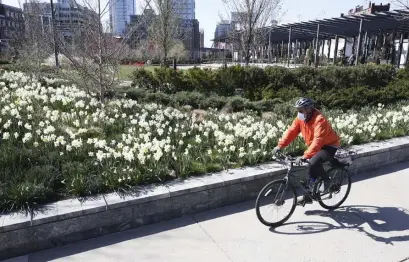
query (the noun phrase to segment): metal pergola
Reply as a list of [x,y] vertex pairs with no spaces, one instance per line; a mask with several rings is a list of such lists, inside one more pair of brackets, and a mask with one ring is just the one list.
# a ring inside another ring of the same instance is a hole
[[[314,61],[317,62],[319,39],[325,40],[335,38],[334,61],[335,61],[338,44],[338,38],[358,37],[357,45],[357,57],[359,57],[359,53],[361,49],[362,33],[365,33],[365,43],[368,35],[390,32],[401,33],[399,55],[402,51],[403,34],[409,33],[409,10],[395,10],[391,11],[380,12],[373,14],[362,14],[343,16],[337,18],[325,19],[304,22],[284,24],[279,26],[269,27],[262,30],[268,30],[268,40],[269,50],[271,50],[271,44],[276,43],[288,44],[288,57],[287,62],[289,65],[289,58],[293,41],[313,41],[315,49],[315,54]],[[354,62],[358,65],[358,59]]]
[[270,32],[270,41],[275,42],[288,41],[290,28],[291,30],[291,38],[299,40],[311,40],[317,37],[317,35],[324,38],[328,38],[336,36],[343,37],[354,37],[361,32],[373,33],[381,31],[389,31],[402,32],[404,33],[409,32],[409,11],[405,10],[396,10],[394,11],[381,12],[373,14],[365,14],[344,16],[336,18],[286,24],[267,28]]
[[[399,54],[402,50],[403,34],[409,33],[409,10],[395,10],[393,11],[378,12],[374,14],[361,14],[344,16],[333,18],[302,22],[285,24],[277,26],[268,27],[261,29],[265,32],[266,38],[266,45],[268,44],[270,56],[272,44],[281,44],[283,49],[284,44],[288,44],[288,53],[287,62],[289,65],[289,58],[292,46],[292,42],[313,41],[315,54],[314,61],[316,64],[318,54],[319,40],[324,40],[335,39],[334,60],[335,61],[338,44],[338,38],[353,38],[357,37],[357,57],[359,57],[362,42],[366,43],[367,36],[376,35],[383,33],[401,33]],[[222,38],[217,41],[228,41],[228,38]],[[361,41],[364,33],[365,41]],[[354,63],[358,64],[358,58]]]

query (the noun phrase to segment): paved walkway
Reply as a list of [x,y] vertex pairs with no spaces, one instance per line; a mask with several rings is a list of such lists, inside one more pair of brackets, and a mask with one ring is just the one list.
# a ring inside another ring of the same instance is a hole
[[343,208],[333,212],[327,212],[315,203],[304,208],[297,207],[294,214],[286,225],[273,229],[264,226],[258,222],[254,209],[254,201],[244,203],[140,228],[37,253],[7,261],[7,262],[62,261],[156,261],[160,262],[169,261],[181,262],[190,261],[222,262],[227,261],[247,261],[251,262],[266,261],[289,261],[300,262],[305,261],[380,262],[398,262],[409,261],[409,162],[355,177],[356,182],[352,186],[352,191]]

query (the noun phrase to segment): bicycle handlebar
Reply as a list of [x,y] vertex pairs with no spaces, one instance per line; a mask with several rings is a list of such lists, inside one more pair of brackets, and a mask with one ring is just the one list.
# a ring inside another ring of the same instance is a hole
[[[281,158],[281,160],[293,163],[294,165],[295,163],[297,158],[287,155],[281,152],[277,152],[276,155],[280,157],[278,158]],[[304,160],[303,162],[310,164],[308,160]]]

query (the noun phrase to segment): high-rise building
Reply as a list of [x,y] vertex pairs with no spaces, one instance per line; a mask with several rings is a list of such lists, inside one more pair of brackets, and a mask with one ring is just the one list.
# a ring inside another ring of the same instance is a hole
[[227,37],[228,35],[231,31],[231,25],[230,21],[224,20],[223,20],[217,24],[215,32],[215,38],[220,38]]
[[379,5],[374,4],[376,3],[372,3],[370,0],[368,8],[364,8],[364,6],[363,5],[357,6],[354,8],[349,10],[348,14],[351,15],[369,14],[373,14],[377,12],[382,12],[389,11],[390,9],[391,4],[389,2],[387,5],[383,5],[382,3]]
[[149,39],[149,28],[154,22],[157,17],[153,9],[145,9],[143,13],[142,14],[132,15],[130,20],[131,20],[129,25],[127,27],[128,40],[127,40],[130,47],[136,49],[139,45],[142,40],[144,41]]
[[187,20],[191,20],[195,19],[195,0],[175,0],[175,12],[179,17],[179,18]]
[[199,30],[200,34],[200,48],[204,48],[204,29],[201,29]]
[[244,12],[231,12],[231,26],[232,30],[234,30],[238,31],[243,29],[243,25],[242,24],[246,17],[246,13]]
[[135,0],[109,0],[109,10],[110,26],[111,32],[115,35],[123,36],[126,32],[127,27],[130,23],[131,15],[136,15],[136,9]]
[[[94,11],[76,3],[74,0],[58,0],[58,2],[54,4],[56,31],[62,36],[70,38],[69,37],[73,36],[75,30],[80,29],[85,23],[93,23],[100,20],[98,14]],[[43,33],[47,31],[52,33],[52,13],[51,4],[47,2],[31,2],[23,4],[23,7],[25,15],[26,25],[27,30],[38,30],[33,28],[37,26],[35,22],[39,22],[39,28]]]
[[0,0],[0,52],[6,51],[8,48],[9,41],[17,38],[20,33],[23,33],[24,29],[24,23],[22,9],[3,4],[2,5]]

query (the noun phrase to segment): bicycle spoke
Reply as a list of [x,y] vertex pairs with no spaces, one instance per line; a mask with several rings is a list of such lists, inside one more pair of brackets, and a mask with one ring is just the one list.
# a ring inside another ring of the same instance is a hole
[[350,177],[348,173],[345,169],[341,168],[335,168],[329,171],[330,178],[330,182],[324,192],[320,194],[321,198],[319,201],[320,205],[328,209],[332,209],[337,207],[343,203],[349,193],[350,187]]

